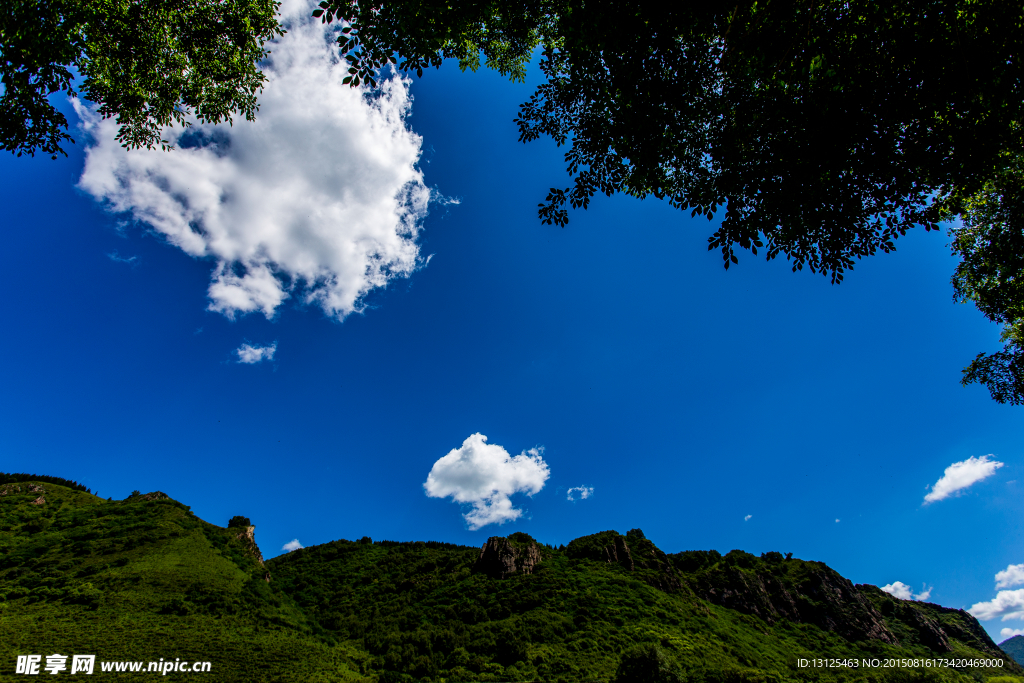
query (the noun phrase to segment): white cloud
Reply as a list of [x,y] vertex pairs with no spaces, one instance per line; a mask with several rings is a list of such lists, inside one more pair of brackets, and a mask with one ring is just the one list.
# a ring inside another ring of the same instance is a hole
[[520,491],[532,496],[542,489],[550,474],[550,470],[542,457],[543,448],[534,448],[512,457],[503,447],[486,443],[487,437],[478,432],[466,438],[460,448],[454,449],[435,462],[423,486],[428,497],[450,497],[456,502],[472,505],[472,509],[462,515],[472,531],[493,523],[500,524],[517,519],[522,515],[522,510],[513,507],[510,496]]
[[1003,621],[1014,619],[1024,619],[1024,589],[999,591],[992,601],[976,603],[967,611],[980,620],[990,620],[998,617]]
[[835,519],[835,523],[839,523],[841,519],[837,518]]
[[895,582],[881,587],[881,590],[890,594],[897,598],[905,600],[913,600],[922,601],[926,600],[930,597],[933,587],[927,587],[920,593],[915,595],[911,587],[900,581]]
[[911,600],[913,595],[911,587],[900,581],[895,582],[881,587],[881,590],[890,594],[900,599]]
[[747,514],[744,518],[744,521],[749,521],[752,517],[752,515],[751,514]]
[[594,487],[579,486],[567,489],[567,500],[574,501],[574,491],[578,495],[580,500],[584,500],[592,496],[594,492]]
[[238,358],[238,363],[247,364],[255,364],[267,360],[272,360],[276,351],[276,342],[268,346],[253,346],[247,343],[243,343],[236,351]]
[[1010,638],[1014,636],[1024,636],[1024,629],[1017,629],[1003,628],[1000,632],[1002,638]]
[[116,250],[107,254],[107,257],[112,261],[124,263],[129,264],[134,266],[137,265],[138,257],[133,255],[129,257],[121,257]]
[[304,546],[300,543],[297,538],[283,545],[281,549],[287,552],[291,552],[298,549],[302,549]]
[[995,577],[997,589],[1003,588],[1007,588],[1012,586],[1024,584],[1024,564],[1018,564],[1016,565],[1009,565],[1006,570],[996,573]]
[[281,8],[289,32],[269,45],[272,52],[264,71],[268,78],[255,121],[235,120],[232,126],[192,122],[191,129],[168,128],[163,135],[177,150],[123,150],[114,139],[117,124],[74,101],[85,131],[92,140],[79,186],[115,212],[126,212],[193,257],[214,260],[208,308],[230,317],[260,310],[268,318],[291,296],[319,306],[337,320],[364,309],[363,296],[397,277],[408,276],[424,263],[416,241],[431,195],[417,166],[423,141],[405,125],[411,104],[407,80],[387,80],[377,94],[340,84],[348,66],[339,59],[331,30],[310,17],[311,3],[292,0]]
[[932,490],[924,498],[924,504],[940,501],[994,474],[996,470],[1004,465],[1004,463],[989,459],[992,454],[979,457],[973,456],[964,461],[956,462],[946,468],[942,477],[932,486]]

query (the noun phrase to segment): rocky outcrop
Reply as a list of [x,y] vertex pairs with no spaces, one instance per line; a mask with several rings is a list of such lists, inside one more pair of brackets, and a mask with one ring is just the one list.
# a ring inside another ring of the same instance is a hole
[[[0,488],[0,496],[10,495],[23,492],[22,486],[18,484],[8,484]],[[42,494],[46,491],[43,486],[38,484],[27,484],[24,492],[33,493],[38,493]]]
[[897,598],[872,585],[863,584],[855,587],[876,606],[888,622],[902,627],[901,638],[911,642],[915,641],[937,652],[951,652],[954,647],[954,641],[996,657],[1002,656],[1002,652],[978,621],[965,610],[945,607],[931,603]]
[[148,493],[137,496],[134,500],[144,501],[148,501],[170,499],[170,496],[164,493],[159,491]]
[[679,574],[672,564],[667,555],[646,538],[640,529],[633,529],[625,537],[615,531],[606,531],[573,540],[566,549],[566,554],[572,559],[588,559],[618,566],[629,572],[636,572],[637,578],[656,588],[668,592],[674,592],[682,589],[683,583]]
[[[24,492],[29,493],[40,493],[38,497],[29,503],[33,505],[44,505],[46,502],[44,495],[45,490],[43,486],[38,484],[26,484]],[[0,496],[16,494],[23,492],[22,486],[17,484],[9,484],[0,488]]]
[[630,549],[623,537],[617,536],[612,544],[602,549],[603,559],[608,563],[615,563],[620,565],[630,571],[634,571],[635,566]]
[[[235,538],[241,540],[248,550],[258,562],[260,566],[264,566],[264,560],[260,550],[257,545],[254,536],[255,525],[251,525],[244,528]],[[269,572],[265,578],[269,582]]]
[[635,570],[635,565],[632,552],[624,537],[614,531],[605,531],[599,533],[586,536],[573,540],[566,549],[566,554],[573,559],[589,559],[610,564],[617,564],[630,571]]
[[772,568],[745,566],[757,563],[757,559],[748,554],[734,551],[710,571],[700,573],[691,580],[697,595],[712,603],[759,617],[770,625],[784,618],[794,622],[814,624],[825,630],[834,632],[849,640],[876,640],[894,645],[900,642],[887,626],[882,615],[874,606],[852,583],[821,563],[796,561],[794,565],[778,565]]
[[905,620],[909,625],[916,629],[920,641],[926,646],[935,651],[950,652],[952,648],[947,635],[937,619],[919,610],[911,608]]
[[941,629],[948,637],[959,641],[984,652],[989,652],[997,656],[1006,651],[995,643],[985,629],[975,617],[965,610],[944,607],[930,603],[916,603],[915,606],[919,609],[926,609],[937,614],[941,619]]
[[541,564],[542,558],[538,544],[525,534],[513,534],[511,538],[499,537],[491,537],[481,548],[481,553],[473,568],[474,572],[483,573],[493,578],[502,579],[518,574],[532,574],[537,565]]
[[804,568],[809,570],[796,585],[797,589],[791,597],[796,609],[794,621],[801,621],[818,625],[823,629],[835,632],[849,640],[877,640],[898,646],[899,641],[886,625],[882,616],[868,600],[856,589],[851,581],[843,577],[823,564],[807,562]]
[[[837,634],[850,641],[874,640],[897,646],[923,645],[934,652],[951,652],[956,642],[997,657],[1001,656],[998,648],[975,618],[966,612],[927,603],[899,599],[871,585],[855,585],[821,562],[795,560],[777,553],[767,553],[759,557],[735,549],[724,557],[715,552],[702,553],[693,551],[672,556],[684,566],[685,579],[698,596],[714,604],[758,617],[770,625],[782,620],[810,624]],[[703,562],[694,557],[684,559],[683,555],[705,555]]]

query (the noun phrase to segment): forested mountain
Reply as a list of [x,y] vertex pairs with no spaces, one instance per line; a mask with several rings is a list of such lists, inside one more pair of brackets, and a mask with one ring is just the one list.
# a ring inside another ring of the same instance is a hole
[[1024,636],[1015,635],[999,644],[1000,648],[1008,654],[1019,664],[1024,663]]
[[[264,563],[247,519],[236,516],[226,528],[200,521],[186,506],[157,492],[113,502],[49,480],[0,484],[0,671],[13,672],[18,654],[94,654],[101,661],[175,659],[211,662],[210,681],[665,681],[779,683],[786,681],[975,681],[1024,682],[1024,670],[995,645],[973,617],[963,611],[895,598],[872,586],[853,584],[826,566],[773,553],[694,551],[666,554],[636,528],[625,535],[610,530],[580,538],[561,548],[543,545],[522,532],[490,539],[482,549],[435,542],[337,541],[292,552]],[[985,667],[880,666],[893,659],[984,660]],[[831,658],[858,663],[856,668],[801,667],[799,661]],[[102,672],[106,680],[138,678],[138,674]]]

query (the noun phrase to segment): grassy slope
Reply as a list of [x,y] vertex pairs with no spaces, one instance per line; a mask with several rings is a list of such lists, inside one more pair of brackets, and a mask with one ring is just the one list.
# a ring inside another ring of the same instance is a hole
[[[210,681],[335,681],[355,678],[346,662],[350,653],[328,645],[311,633],[314,628],[296,605],[264,580],[266,573],[237,529],[222,529],[198,519],[183,505],[170,499],[107,501],[82,491],[43,482],[45,505],[32,505],[40,493],[16,492],[0,497],[0,672],[12,673],[17,654],[97,654],[97,660],[156,660],[162,657],[212,662]],[[117,674],[104,674],[103,679],[116,680]]]

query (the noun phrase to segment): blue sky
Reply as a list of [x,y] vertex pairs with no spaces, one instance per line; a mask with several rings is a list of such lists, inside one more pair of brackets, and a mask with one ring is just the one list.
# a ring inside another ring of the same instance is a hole
[[[533,89],[486,71],[465,74],[448,64],[410,84],[411,111],[402,119],[403,88],[371,115],[328,86],[315,107],[296,95],[263,107],[264,133],[233,132],[230,147],[174,170],[165,159],[117,156],[95,120],[64,159],[0,157],[7,246],[0,253],[5,331],[0,337],[0,470],[46,473],[76,479],[106,497],[161,489],[215,524],[241,513],[252,518],[263,553],[273,557],[293,538],[306,546],[339,538],[430,539],[475,545],[519,529],[553,545],[600,530],[640,528],[663,549],[778,550],[829,564],[856,583],[903,584],[945,606],[967,607],[996,598],[996,573],[1023,562],[1021,409],[996,405],[981,386],[960,387],[960,371],[978,352],[998,349],[998,329],[972,307],[952,303],[949,277],[955,265],[944,234],[916,232],[898,241],[898,252],[861,261],[842,285],[748,255],[727,272],[705,242],[715,225],[654,200],[599,197],[564,229],[539,224],[535,209],[550,187],[568,185],[560,151],[548,140],[521,145],[512,118]],[[123,183],[166,173],[167,196],[188,204],[201,199],[172,191],[176,176],[219,182],[221,214],[195,214],[173,229]],[[474,495],[454,468],[434,464],[477,433],[508,452],[478,449],[460,467],[493,466],[507,490],[482,501],[483,519],[522,514],[511,522],[473,527]],[[989,455],[991,476],[926,505],[923,498],[952,464]],[[1014,582],[984,624],[998,643],[1003,628],[1022,629]],[[376,240],[384,286],[369,286],[347,247]],[[289,232],[263,238],[299,212],[312,216]],[[254,363],[238,363],[242,347],[275,349]],[[191,248],[174,230],[194,230],[210,239]],[[316,109],[356,113],[316,125]],[[430,498],[424,486],[432,470],[444,482]],[[292,182],[296,174],[319,194],[304,195]],[[86,149],[92,149],[93,175],[83,181]],[[415,197],[395,204],[397,188]],[[331,238],[308,238],[327,225]]]

